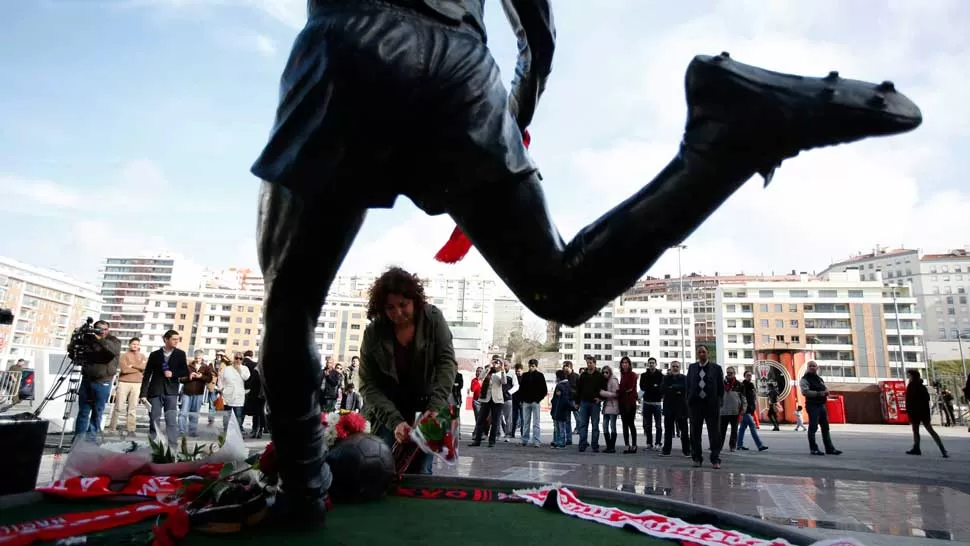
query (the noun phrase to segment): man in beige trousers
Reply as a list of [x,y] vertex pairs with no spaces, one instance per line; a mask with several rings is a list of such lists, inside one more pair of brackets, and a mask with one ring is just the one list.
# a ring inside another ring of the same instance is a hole
[[136,412],[141,384],[147,360],[146,355],[140,353],[140,339],[136,337],[130,340],[128,345],[129,351],[120,356],[119,376],[109,428],[110,432],[116,432],[119,412],[122,406],[126,406],[126,431],[124,435],[134,435],[136,426]]

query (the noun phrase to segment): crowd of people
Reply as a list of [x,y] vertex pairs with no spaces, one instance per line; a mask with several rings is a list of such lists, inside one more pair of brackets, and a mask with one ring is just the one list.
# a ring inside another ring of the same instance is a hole
[[[656,358],[648,358],[646,370],[637,375],[629,358],[621,357],[616,370],[586,354],[584,367],[578,371],[566,360],[549,386],[536,358],[515,365],[495,354],[488,366],[477,369],[469,387],[476,422],[470,447],[494,446],[499,436],[509,443],[519,430],[522,446],[541,447],[540,417],[543,403],[551,394],[549,410],[555,427],[549,446],[564,450],[576,440],[578,451],[616,453],[620,428],[624,454],[636,454],[641,446],[670,457],[677,438],[680,451],[699,468],[704,462],[702,435],[706,428],[711,466],[719,468],[724,447],[731,451],[768,450],[759,434],[760,400],[767,399],[766,417],[778,431],[779,393],[770,387],[762,394],[748,370],[738,379],[736,369],[709,361],[707,346],[697,346],[697,360],[683,369],[681,362],[672,362],[665,373],[658,368]],[[319,396],[321,411],[349,410],[366,413],[376,434],[395,447],[407,443],[416,415],[463,402],[464,382],[456,362],[450,329],[440,310],[426,301],[420,278],[399,268],[391,268],[372,285],[368,310],[371,321],[364,333],[360,357],[353,356],[348,367],[327,356],[320,375]],[[115,401],[107,431],[131,437],[136,431],[136,409],[140,403],[150,407],[150,435],[165,414],[167,427],[177,426],[180,433],[197,436],[200,416],[213,425],[218,411],[224,414],[223,429],[227,428],[231,414],[241,428],[247,416],[252,416],[251,438],[259,438],[270,429],[263,377],[251,351],[229,355],[220,350],[212,363],[198,350],[191,361],[178,346],[182,336],[172,329],[163,335],[164,346],[144,356],[138,338],[132,338],[124,354],[105,321],[99,321],[81,349],[84,353],[75,435],[95,440],[116,375]],[[831,437],[826,405],[830,392],[812,360],[797,384],[806,404],[795,409],[796,430],[805,429],[802,415],[808,415],[808,449],[814,455],[840,455]],[[910,370],[906,401],[915,441],[908,453],[920,456],[920,426],[932,436],[944,457],[949,456],[930,422],[930,396],[917,370]],[[409,472],[431,473],[432,457],[417,456]],[[124,428],[119,431],[119,417],[124,414]],[[816,442],[819,429],[823,445]]]
[[[203,351],[196,350],[190,362],[184,350],[178,348],[181,338],[179,332],[170,329],[163,336],[163,346],[147,355],[141,352],[141,340],[137,336],[128,341],[127,350],[122,353],[120,341],[111,334],[106,320],[94,324],[95,332],[82,341],[78,350],[82,355],[81,380],[77,393],[78,414],[75,423],[74,438],[95,441],[101,433],[117,434],[124,438],[136,436],[137,408],[146,405],[149,411],[149,435],[154,436],[158,425],[165,419],[166,430],[178,430],[179,434],[198,437],[200,416],[206,418],[210,426],[214,426],[218,411],[223,413],[222,429],[228,429],[231,414],[242,429],[246,416],[252,417],[251,438],[261,438],[268,429],[261,374],[252,351],[236,352],[230,357],[223,351],[217,351],[212,362],[207,362]],[[105,407],[111,398],[113,385],[114,403],[106,430],[101,430]]]
[[[550,413],[554,424],[550,447],[562,450],[576,443],[579,452],[617,453],[617,421],[622,432],[623,455],[639,452],[638,433],[642,431],[643,447],[669,457],[678,438],[681,454],[692,459],[695,467],[703,466],[703,429],[707,430],[710,465],[720,469],[722,451],[764,451],[768,449],[759,435],[761,410],[774,431],[780,430],[779,415],[783,414],[778,392],[770,385],[762,393],[749,370],[739,378],[735,367],[723,367],[708,360],[708,347],[697,347],[698,360],[683,370],[680,362],[673,361],[665,373],[658,368],[656,358],[647,359],[647,368],[637,376],[628,357],[621,357],[617,371],[608,365],[598,367],[595,358],[586,354],[584,367],[576,372],[571,361],[565,361],[548,391],[536,360],[530,360],[528,373],[520,363],[512,366],[497,354],[488,368],[478,368],[468,390],[472,398],[476,425],[471,447],[480,447],[486,437],[489,448],[495,445],[500,434],[509,443],[520,430],[522,446],[542,445],[533,411],[551,390]],[[794,409],[795,431],[807,431],[809,453],[819,456],[842,454],[832,440],[826,403],[830,393],[814,361],[809,361],[798,385],[805,402]],[[918,370],[909,370],[906,403],[913,429],[914,443],[908,454],[921,455],[919,427],[926,428],[945,458],[948,454],[930,422],[930,397]],[[748,436],[754,445],[745,445]],[[822,443],[817,443],[820,430]],[[803,421],[807,413],[808,427]]]

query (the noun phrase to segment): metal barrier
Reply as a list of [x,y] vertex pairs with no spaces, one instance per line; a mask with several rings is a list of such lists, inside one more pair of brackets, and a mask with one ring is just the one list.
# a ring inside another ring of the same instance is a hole
[[0,406],[13,405],[19,401],[19,394],[22,372],[20,371],[0,371]]

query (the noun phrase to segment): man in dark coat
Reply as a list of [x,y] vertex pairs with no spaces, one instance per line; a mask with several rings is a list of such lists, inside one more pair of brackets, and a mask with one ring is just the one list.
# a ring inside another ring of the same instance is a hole
[[[810,452],[814,455],[839,455],[843,452],[835,448],[831,438],[826,404],[829,392],[823,380],[818,374],[818,364],[813,360],[806,364],[807,370],[799,382],[799,387],[806,402],[806,409],[809,415],[808,437]],[[825,452],[819,450],[816,441],[816,433],[820,427]]]
[[722,368],[716,363],[708,360],[708,348],[701,344],[697,349],[698,361],[691,364],[688,370],[686,382],[687,391],[686,396],[688,409],[691,449],[694,466],[699,467],[703,465],[702,427],[706,425],[711,452],[710,461],[714,469],[720,468],[720,410],[723,402],[724,390],[724,374]]
[[662,385],[664,426],[664,437],[661,455],[669,457],[672,447],[672,442],[675,428],[679,428],[682,452],[686,456],[691,456],[691,450],[688,421],[688,410],[686,400],[686,394],[687,388],[686,377],[681,371],[681,363],[677,361],[672,361],[668,373],[664,376]]
[[149,354],[143,376],[140,395],[141,401],[150,403],[150,436],[156,435],[156,425],[164,410],[167,435],[171,441],[177,436],[178,426],[177,420],[180,380],[189,376],[186,353],[177,347],[180,341],[180,334],[173,329],[163,333],[163,347]]

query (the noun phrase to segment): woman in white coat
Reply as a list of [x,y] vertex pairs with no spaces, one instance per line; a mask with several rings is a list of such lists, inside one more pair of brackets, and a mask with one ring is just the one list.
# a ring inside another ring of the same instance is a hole
[[245,397],[246,393],[244,383],[250,376],[250,371],[247,366],[243,365],[243,357],[241,353],[234,353],[232,365],[223,367],[218,383],[224,403],[224,430],[228,429],[230,415],[234,415],[238,425],[242,431],[244,413]]
[[605,438],[606,446],[604,453],[616,453],[615,449],[617,438],[616,423],[620,412],[618,399],[619,381],[614,375],[609,365],[602,368],[602,374],[607,382],[607,388],[599,393],[604,400],[603,409],[603,430]]

